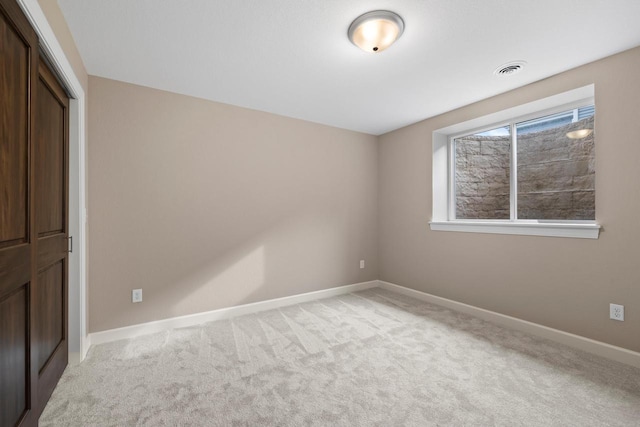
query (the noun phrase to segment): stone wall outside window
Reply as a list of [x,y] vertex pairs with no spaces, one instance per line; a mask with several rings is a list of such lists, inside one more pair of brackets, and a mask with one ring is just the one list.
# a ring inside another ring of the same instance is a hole
[[[594,118],[590,117],[567,125],[518,136],[518,219],[578,220],[595,220],[595,164],[594,133],[582,139],[571,139],[566,136],[567,132],[580,129],[594,129]],[[485,136],[471,135],[456,139],[456,219],[509,219],[510,136]]]

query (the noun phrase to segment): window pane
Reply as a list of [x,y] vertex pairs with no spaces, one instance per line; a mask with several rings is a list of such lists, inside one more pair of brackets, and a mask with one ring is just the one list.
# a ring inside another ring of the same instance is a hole
[[504,127],[455,139],[455,191],[456,219],[510,219],[510,152],[511,140],[509,127]]
[[595,190],[594,107],[590,106],[517,124],[518,196],[518,219],[567,220],[595,220]]

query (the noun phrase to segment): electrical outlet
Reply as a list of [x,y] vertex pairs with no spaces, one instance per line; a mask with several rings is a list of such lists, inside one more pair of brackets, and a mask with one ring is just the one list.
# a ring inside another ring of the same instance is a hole
[[365,267],[365,262],[364,260],[360,260],[360,269],[364,269]]
[[610,304],[610,319],[616,320],[619,321],[624,321],[624,306],[622,305],[614,304]]
[[132,290],[132,303],[137,303],[142,302],[142,289],[136,289]]

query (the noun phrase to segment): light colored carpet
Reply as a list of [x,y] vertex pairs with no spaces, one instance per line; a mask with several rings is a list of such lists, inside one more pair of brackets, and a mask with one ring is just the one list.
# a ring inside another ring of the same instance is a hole
[[84,363],[66,370],[41,418],[41,426],[292,426],[315,425],[340,426],[623,426],[640,425],[640,370],[610,361],[514,331],[378,288],[356,293],[124,341],[95,346]]

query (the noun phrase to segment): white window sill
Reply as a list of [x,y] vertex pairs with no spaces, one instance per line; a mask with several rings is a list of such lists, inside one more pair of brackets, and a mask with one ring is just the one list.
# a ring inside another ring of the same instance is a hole
[[563,237],[593,239],[598,239],[600,229],[600,225],[590,222],[558,222],[524,221],[467,221],[458,220],[454,221],[434,221],[430,222],[430,227],[432,231],[448,231],[499,234],[529,235],[534,236]]

